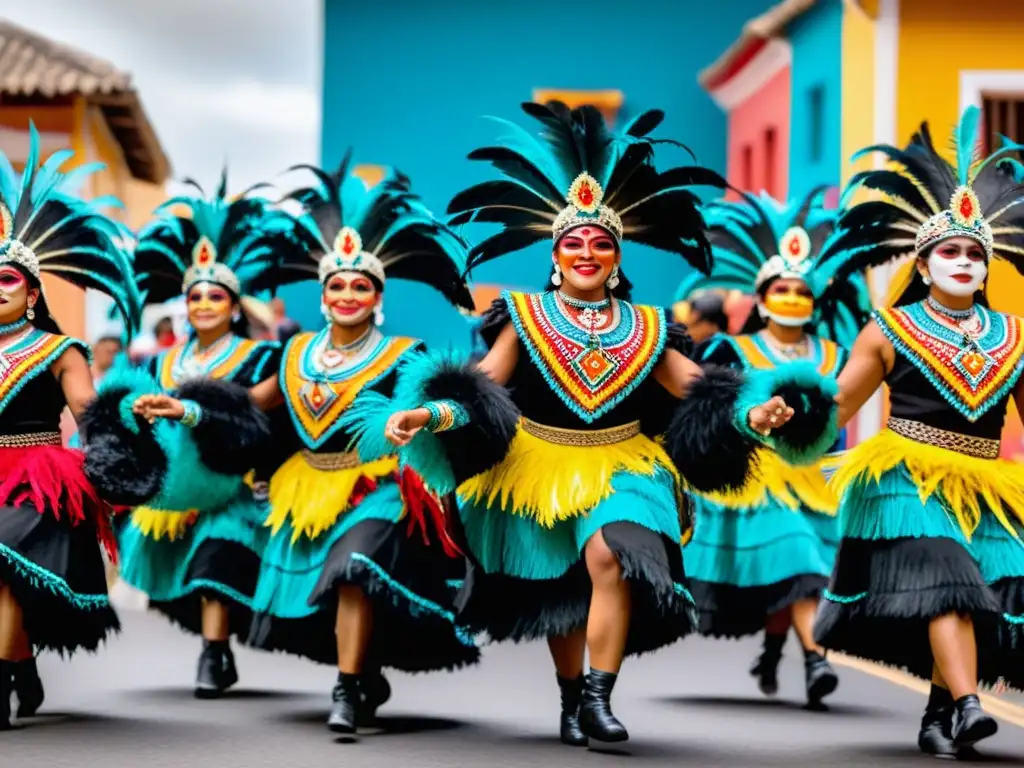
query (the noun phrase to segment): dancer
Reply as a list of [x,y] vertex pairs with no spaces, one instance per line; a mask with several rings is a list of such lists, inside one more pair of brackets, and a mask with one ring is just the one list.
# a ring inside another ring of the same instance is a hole
[[297,334],[288,341],[278,374],[252,389],[252,399],[266,410],[283,401],[291,418],[287,429],[274,434],[274,441],[290,446],[289,457],[271,478],[269,527],[272,535],[262,561],[250,640],[257,647],[295,654],[339,668],[328,725],[334,733],[353,734],[358,724],[368,723],[391,694],[381,666],[415,672],[456,668],[477,662],[480,653],[471,638],[455,625],[448,579],[462,577],[464,561],[448,535],[443,502],[427,491],[415,473],[399,467],[394,455],[365,463],[350,449],[351,436],[340,419],[359,392],[392,393],[396,367],[421,345],[414,339],[384,335],[382,300],[388,278],[415,280],[436,289],[458,308],[469,309],[473,302],[462,276],[465,245],[433,217],[411,193],[407,179],[393,172],[371,189],[351,172],[348,156],[334,174],[302,165],[315,176],[315,183],[289,195],[306,210],[294,224],[290,245],[275,245],[279,263],[274,284],[318,279],[321,307],[327,325],[321,332]]
[[60,417],[66,405],[78,421],[94,393],[87,345],[62,334],[49,310],[42,282],[43,273],[54,274],[80,287],[98,290],[112,297],[130,334],[137,328],[141,307],[128,256],[118,245],[119,227],[100,212],[100,206],[114,203],[109,197],[86,203],[67,191],[99,168],[88,164],[68,173],[60,170],[74,153],[59,151],[40,165],[38,132],[31,124],[29,154],[19,182],[7,157],[0,153],[0,355],[4,362],[0,376],[0,731],[11,727],[12,684],[18,699],[17,718],[31,717],[43,703],[44,694],[32,650],[53,650],[63,654],[82,649],[92,651],[120,625],[107,596],[106,571],[100,544],[113,559],[116,551],[106,506],[84,474],[82,452],[62,447]]
[[[778,690],[777,670],[791,625],[804,649],[806,693],[809,705],[818,708],[823,698],[834,691],[839,680],[813,638],[813,623],[821,591],[826,587],[838,544],[837,500],[827,487],[822,466],[793,466],[766,456],[762,470],[769,483],[754,494],[715,494],[697,501],[698,525],[685,551],[693,595],[701,615],[700,632],[706,635],[733,638],[765,631],[763,652],[751,670],[764,694],[773,696]],[[838,211],[822,207],[823,190],[819,189],[783,205],[765,193],[757,197],[745,193],[739,202],[715,202],[703,209],[715,258],[714,270],[696,287],[734,289],[756,296],[756,310],[747,325],[746,336],[716,336],[700,350],[701,361],[747,370],[774,369],[797,360],[810,360],[823,375],[836,375],[849,356],[834,340],[808,332],[813,327],[851,340],[869,318],[863,280],[856,274],[839,285],[823,284],[816,279],[823,245],[833,232]],[[842,436],[832,450],[842,449]]]
[[983,288],[992,258],[1005,258],[1024,270],[1024,187],[1014,181],[1013,145],[980,159],[976,154],[980,113],[973,106],[964,113],[955,136],[956,167],[936,152],[926,123],[903,150],[886,145],[865,149],[882,153],[902,170],[870,170],[853,177],[848,193],[870,198],[843,211],[831,261],[822,265],[838,281],[851,272],[915,251],[916,261],[907,281],[893,292],[895,307],[878,311],[854,344],[849,362],[840,375],[839,418],[845,424],[884,381],[889,387],[891,409],[887,429],[850,451],[832,481],[840,498],[841,541],[837,562],[814,632],[822,646],[900,667],[933,682],[918,738],[925,753],[950,757],[996,732],[997,722],[983,711],[977,695],[978,681],[1024,686],[1021,651],[1024,585],[1024,468],[998,458],[1000,436],[1010,396],[1024,406],[1024,341],[1020,319],[985,307]]
[[[168,393],[202,378],[232,381],[248,388],[276,372],[280,354],[275,343],[248,339],[248,313],[261,306],[247,294],[263,279],[276,254],[260,239],[279,217],[264,200],[245,194],[229,200],[226,196],[227,175],[225,170],[216,194],[208,199],[197,184],[198,196],[176,196],[158,210],[161,215],[140,232],[135,252],[135,269],[147,301],[156,304],[184,295],[191,332],[186,339],[147,361],[153,387]],[[217,698],[239,680],[228,637],[233,634],[246,638],[251,621],[251,604],[266,536],[262,523],[266,515],[265,501],[255,498],[252,488],[233,476],[222,489],[198,489],[189,506],[172,505],[164,497],[132,510],[129,522],[119,532],[122,580],[149,596],[149,605],[191,633],[201,634],[203,642],[196,673],[195,695],[200,698]],[[192,436],[186,429],[175,433],[182,445],[167,448],[178,451],[191,444]],[[124,379],[114,375],[102,391]],[[183,216],[163,213],[181,207]]]
[[[729,370],[703,372],[685,356],[691,345],[682,327],[669,325],[662,310],[628,303],[630,285],[620,267],[624,238],[675,252],[705,271],[711,259],[696,198],[685,186],[724,182],[713,172],[694,166],[658,172],[653,165],[654,140],[647,136],[664,118],[660,111],[645,112],[617,136],[593,107],[572,110],[555,103],[523,105],[525,112],[545,125],[540,141],[508,122],[512,135],[505,145],[475,151],[470,157],[492,161],[506,176],[460,192],[449,207],[457,223],[475,220],[502,224],[504,229],[471,250],[470,267],[551,237],[553,273],[547,291],[533,294],[506,292],[490,309],[483,332],[491,350],[479,364],[465,366],[451,356],[424,356],[404,368],[392,402],[364,401],[353,414],[361,423],[360,451],[372,455],[393,441],[435,490],[459,486],[462,520],[472,562],[460,599],[460,618],[497,641],[547,638],[562,695],[561,740],[570,745],[627,740],[627,731],[610,710],[610,697],[624,656],[655,650],[689,633],[694,620],[692,601],[686,587],[680,543],[691,527],[680,474],[693,486],[707,490],[747,483],[752,456],[763,440],[797,451],[791,440],[814,433],[811,422],[830,411],[829,397],[807,398],[821,408],[796,415],[774,391],[815,391],[821,378],[802,369],[743,381]],[[590,651],[590,673],[583,679],[584,648]]]

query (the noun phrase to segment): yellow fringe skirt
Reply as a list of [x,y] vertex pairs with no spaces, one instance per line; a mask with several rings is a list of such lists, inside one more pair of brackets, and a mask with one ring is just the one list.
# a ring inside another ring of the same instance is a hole
[[834,516],[838,508],[838,498],[826,480],[831,459],[825,459],[811,466],[791,466],[773,452],[765,450],[758,453],[757,466],[750,481],[741,489],[729,492],[701,494],[702,497],[722,506],[737,508],[753,508],[768,503],[770,497],[789,509],[807,508],[819,513]]

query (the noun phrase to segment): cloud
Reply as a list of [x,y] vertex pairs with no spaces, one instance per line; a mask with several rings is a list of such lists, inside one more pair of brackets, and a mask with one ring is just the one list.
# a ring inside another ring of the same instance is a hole
[[253,80],[203,83],[176,81],[166,84],[161,90],[166,105],[173,108],[178,120],[233,124],[230,129],[250,129],[307,136],[319,130],[320,118],[320,105],[318,94],[310,87]]

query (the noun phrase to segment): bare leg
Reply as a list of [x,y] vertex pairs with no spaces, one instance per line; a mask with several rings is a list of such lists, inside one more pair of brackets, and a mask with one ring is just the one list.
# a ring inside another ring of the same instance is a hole
[[229,638],[229,611],[228,606],[214,599],[203,598],[202,605],[202,634],[204,639],[214,642],[227,642]]
[[587,628],[581,628],[568,635],[548,638],[548,645],[558,676],[568,680],[575,680],[582,675],[587,636]]
[[765,635],[786,635],[792,625],[791,608],[785,608],[769,616],[765,624]]
[[815,643],[813,636],[813,626],[818,604],[818,598],[805,598],[791,605],[792,624],[805,651],[813,651],[824,656],[824,649]]
[[972,618],[950,613],[932,620],[929,625],[929,639],[937,671],[955,700],[965,696],[977,693],[977,651]]
[[623,579],[622,567],[606,543],[602,534],[599,530],[587,543],[585,550],[585,561],[593,587],[586,634],[591,667],[605,672],[618,673],[624,654],[629,627],[631,608],[631,593],[629,583]]
[[339,588],[339,597],[336,622],[336,638],[338,653],[338,670],[345,674],[358,674],[362,672],[371,634],[373,622],[372,606],[368,598],[359,587],[343,586]]
[[586,628],[582,627],[568,635],[548,637],[548,645],[556,670],[556,677],[560,691],[561,703],[560,726],[559,730],[561,742],[571,746],[586,746],[588,742],[579,725],[579,710],[583,692],[583,667],[586,645]]
[[23,615],[21,607],[15,598],[9,586],[0,584],[0,660],[13,661],[22,661],[32,658],[31,646],[23,625]]

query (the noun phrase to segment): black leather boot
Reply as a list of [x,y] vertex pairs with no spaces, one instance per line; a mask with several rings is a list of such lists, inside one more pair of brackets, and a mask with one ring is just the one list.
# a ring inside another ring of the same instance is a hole
[[199,659],[195,689],[196,698],[208,699],[219,698],[224,692],[238,681],[238,676],[233,654],[227,641],[209,641],[204,639],[204,646]]
[[787,634],[771,634],[765,633],[762,652],[750,670],[750,674],[757,679],[760,691],[765,695],[770,697],[776,695],[778,688],[777,673],[782,654],[782,650],[787,638]]
[[628,732],[621,722],[616,719],[610,708],[610,697],[618,674],[592,669],[585,679],[579,718],[580,727],[584,735],[591,739],[605,743],[623,742],[628,740]]
[[919,747],[923,753],[944,759],[956,759],[958,750],[954,747],[952,735],[954,703],[949,691],[932,683],[929,699],[921,723],[918,740]]
[[955,721],[952,732],[954,746],[958,749],[970,748],[979,741],[992,736],[998,731],[998,725],[996,720],[984,712],[979,699],[977,695],[971,694],[963,697],[955,701]]
[[569,679],[556,675],[561,695],[560,738],[562,743],[573,746],[584,746],[588,745],[588,739],[581,729],[579,717],[584,685],[584,679],[582,675],[575,679]]
[[835,672],[825,657],[815,651],[805,651],[805,673],[807,697],[809,706],[814,707],[820,707],[823,699],[836,690],[838,683],[838,678]]
[[339,672],[337,680],[332,692],[332,706],[328,721],[328,727],[332,732],[350,735],[356,733],[356,713],[360,703],[360,674],[348,674]]
[[0,731],[12,729],[10,720],[11,716],[10,702],[13,691],[13,665],[11,662],[0,660]]
[[375,671],[364,673],[360,681],[360,690],[359,705],[356,715],[357,725],[369,725],[375,721],[377,709],[391,698],[391,686],[380,670],[376,669]]
[[31,659],[13,663],[13,686],[19,702],[17,713],[18,718],[26,718],[34,716],[42,704],[45,698],[44,689],[37,670],[36,659]]

